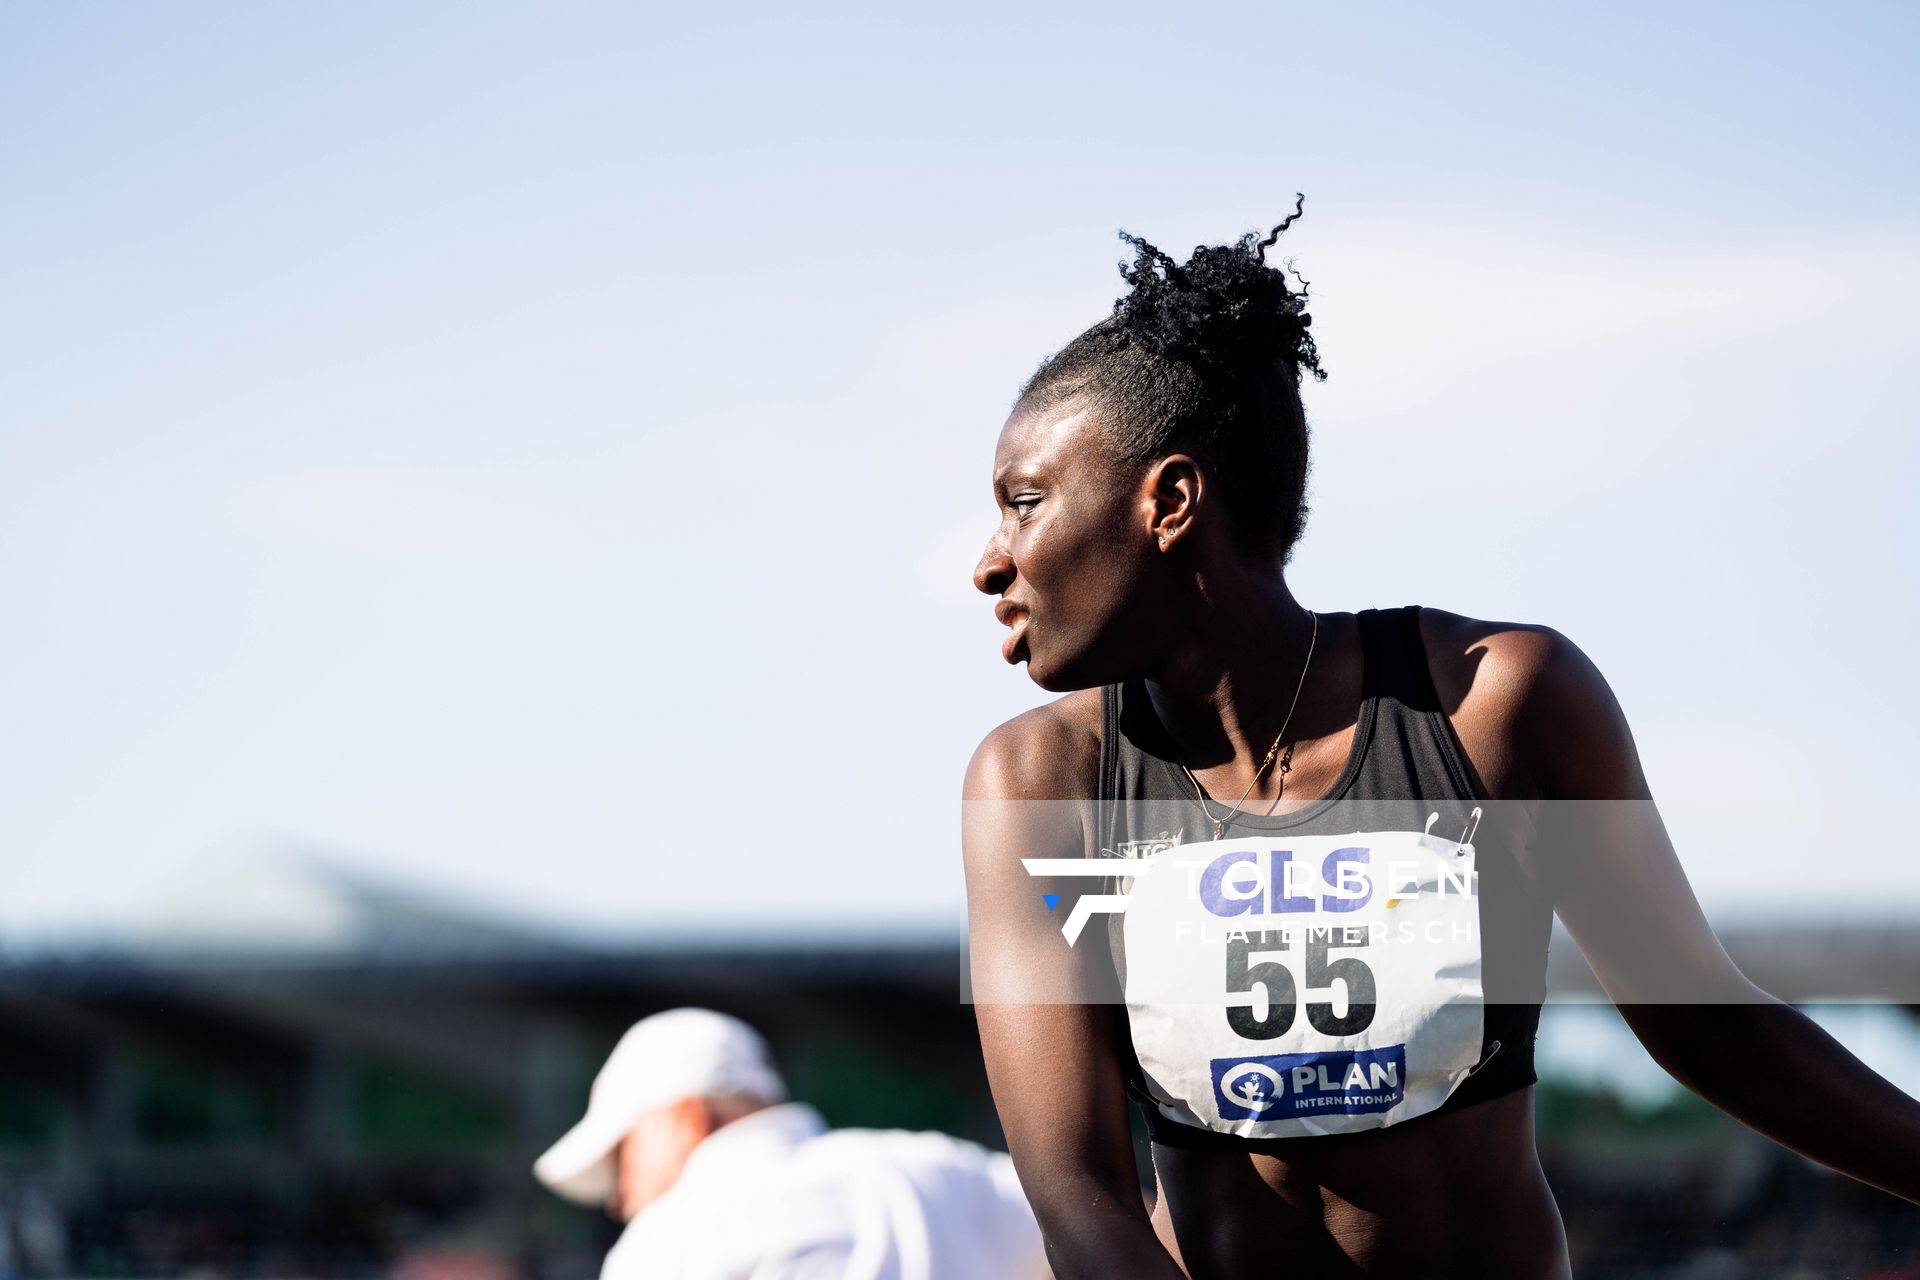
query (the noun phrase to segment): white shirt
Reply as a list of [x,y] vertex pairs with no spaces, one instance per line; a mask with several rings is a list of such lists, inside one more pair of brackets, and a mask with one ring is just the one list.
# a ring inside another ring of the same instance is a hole
[[675,1185],[633,1219],[605,1260],[601,1280],[1015,1280],[1046,1275],[1040,1235],[1007,1155],[941,1133],[847,1129],[830,1132],[817,1110],[801,1102],[771,1106],[721,1127],[695,1147]]

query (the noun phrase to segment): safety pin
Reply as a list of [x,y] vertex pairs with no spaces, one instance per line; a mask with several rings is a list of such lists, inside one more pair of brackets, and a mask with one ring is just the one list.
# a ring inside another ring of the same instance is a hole
[[[1462,836],[1456,843],[1458,847],[1456,856],[1463,855],[1467,848],[1471,847],[1472,838],[1477,832],[1477,828],[1482,817],[1482,809],[1476,806],[1471,812]],[[1437,810],[1430,813],[1423,830],[1423,835],[1430,835],[1433,827],[1440,816]]]
[[1477,806],[1471,812],[1468,823],[1458,844],[1461,846],[1461,853],[1472,846],[1472,841],[1482,817],[1482,809]]

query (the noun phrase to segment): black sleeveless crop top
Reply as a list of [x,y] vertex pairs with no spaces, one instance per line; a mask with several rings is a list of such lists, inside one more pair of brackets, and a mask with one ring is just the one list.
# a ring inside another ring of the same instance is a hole
[[[1367,830],[1462,832],[1485,798],[1476,794],[1463,765],[1463,754],[1434,688],[1418,626],[1419,605],[1390,610],[1366,610],[1357,615],[1364,656],[1363,693],[1353,740],[1344,769],[1326,796],[1299,810],[1270,817],[1236,812],[1226,834],[1233,838],[1270,832],[1311,835]],[[1515,843],[1531,837],[1489,817],[1474,834],[1478,865],[1478,902],[1485,996],[1481,1061],[1434,1112],[1456,1110],[1534,1084],[1533,1046],[1545,987],[1546,955],[1552,920],[1551,904]],[[1141,682],[1103,687],[1097,846],[1102,858],[1138,857],[1167,845],[1209,840],[1211,827],[1169,746]],[[1299,1139],[1245,1138],[1163,1116],[1146,1087],[1123,1004],[1119,1021],[1127,1089],[1140,1107],[1153,1140],[1166,1145],[1250,1149]],[[1109,914],[1107,940],[1119,980],[1124,983],[1123,916]],[[1101,882],[1106,893],[1119,892],[1118,877]]]

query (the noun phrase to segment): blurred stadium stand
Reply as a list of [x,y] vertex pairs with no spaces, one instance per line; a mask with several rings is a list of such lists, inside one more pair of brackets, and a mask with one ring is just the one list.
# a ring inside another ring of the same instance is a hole
[[591,1276],[616,1229],[555,1200],[530,1180],[531,1159],[579,1116],[591,1078],[620,1032],[644,1013],[689,1002],[727,1008],[763,1028],[779,1051],[793,1089],[840,1124],[938,1128],[991,1141],[998,1137],[968,1007],[958,1002],[959,939],[825,949],[764,938],[591,948],[398,891],[306,858],[272,857],[215,866],[179,900],[112,944],[38,949],[0,956],[0,1275],[375,1275],[402,1267],[422,1274]]
[[[273,855],[222,860],[116,938],[0,952],[0,1276],[404,1276],[411,1280],[587,1280],[618,1228],[548,1197],[528,1176],[531,1159],[580,1114],[588,1083],[612,1043],[632,1020],[661,1008],[698,1003],[739,1013],[769,1034],[795,1091],[838,1125],[932,1128],[998,1142],[970,1008],[959,1000],[960,938],[826,943],[760,935],[701,942],[687,936],[595,947],[370,880],[313,858]],[[1548,1080],[1539,1089],[1540,1139],[1583,1277],[1920,1276],[1920,1213],[1779,1152],[1688,1096],[1637,1112],[1606,1092]],[[1864,994],[1858,947],[1887,945],[1920,971],[1911,940],[1854,931],[1809,939],[1804,955],[1826,965],[1812,995]],[[1583,971],[1560,947],[1555,985],[1578,991]]]

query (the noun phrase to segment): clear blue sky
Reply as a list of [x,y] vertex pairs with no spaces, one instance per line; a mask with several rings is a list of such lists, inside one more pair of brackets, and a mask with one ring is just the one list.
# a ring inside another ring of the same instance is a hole
[[1557,626],[1593,655],[1621,695],[1687,866],[1716,910],[1787,901],[1795,861],[1851,851],[1877,908],[1920,893],[1907,816],[1920,692],[1891,662],[1916,636],[1920,239],[1914,65],[1920,10],[1900,5],[1313,6],[179,5],[10,3],[0,15],[0,772],[1,930],[97,929],[135,913],[197,862],[236,843],[297,841],[397,877],[593,928],[800,918],[866,927],[958,922],[958,780],[980,735],[1044,695],[997,658],[998,629],[967,575],[994,520],[986,479],[993,438],[1019,380],[1116,296],[1119,226],[1179,250],[1273,222],[1303,189],[1309,214],[1287,239],[1314,292],[1329,382],[1312,390],[1315,516],[1291,580],[1321,610],[1410,602]]

